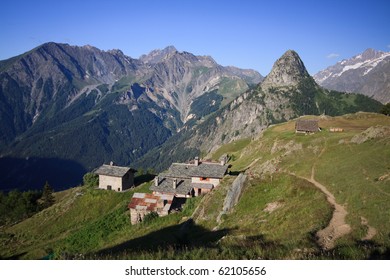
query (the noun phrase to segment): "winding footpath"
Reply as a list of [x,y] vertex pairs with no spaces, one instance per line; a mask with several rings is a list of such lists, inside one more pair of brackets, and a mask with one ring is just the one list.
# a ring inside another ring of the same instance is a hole
[[[304,177],[291,174],[295,176],[310,182],[311,183],[323,192],[326,196],[328,203],[333,206],[334,210],[332,217],[327,227],[317,232],[317,241],[321,248],[325,250],[332,250],[335,246],[335,241],[339,238],[350,233],[351,229],[350,225],[346,223],[345,219],[348,213],[344,207],[336,202],[334,195],[323,185],[315,180],[315,164],[313,164],[311,172],[311,177],[309,178]],[[320,153],[318,157],[320,157],[325,152],[326,148],[325,146]]]
[[335,248],[335,241],[339,238],[350,233],[351,229],[350,225],[346,223],[345,219],[348,213],[344,207],[336,202],[334,195],[323,185],[316,181],[314,178],[315,171],[313,165],[310,179],[302,177],[301,178],[305,179],[313,184],[323,192],[326,196],[327,200],[334,208],[333,215],[327,227],[317,232],[316,237],[317,235],[319,245],[325,250],[329,250]]

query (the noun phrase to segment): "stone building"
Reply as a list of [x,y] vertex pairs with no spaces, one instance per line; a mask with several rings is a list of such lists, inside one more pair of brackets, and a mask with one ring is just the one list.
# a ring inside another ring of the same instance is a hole
[[228,166],[225,159],[218,163],[212,162],[201,161],[196,157],[192,163],[182,164],[184,163],[173,163],[166,173],[162,173],[155,177],[154,183],[150,188],[154,194],[172,194],[178,197],[186,198],[201,195],[210,192],[211,190],[219,185],[221,179],[225,176]]
[[297,120],[295,125],[295,129],[296,133],[306,133],[304,134],[310,133],[314,133],[320,131],[320,129],[318,125],[318,121],[316,120]]
[[131,221],[132,224],[136,224],[142,221],[146,215],[152,212],[156,212],[160,216],[165,216],[169,214],[172,209],[173,205],[174,205],[175,199],[174,195],[164,194],[158,194],[138,193],[134,193],[134,194],[128,206],[130,211]]
[[115,166],[111,161],[110,165],[103,165],[96,170],[95,169],[95,173],[99,175],[99,188],[101,189],[112,190],[120,192],[128,189],[134,186],[134,176],[135,170],[129,167]]

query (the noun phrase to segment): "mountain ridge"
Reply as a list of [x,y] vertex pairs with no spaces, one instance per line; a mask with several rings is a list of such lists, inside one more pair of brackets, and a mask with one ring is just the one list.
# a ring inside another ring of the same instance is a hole
[[[33,162],[23,161],[24,158],[45,158],[56,157],[68,160],[75,160],[87,170],[112,160],[126,166],[154,147],[160,145],[171,136],[181,130],[185,122],[193,123],[215,111],[249,88],[249,80],[253,79],[253,72],[243,73],[239,78],[240,69],[235,69],[236,73],[231,73],[208,56],[196,56],[187,52],[178,52],[171,46],[164,51],[169,54],[153,64],[129,57],[119,50],[102,51],[92,46],[73,46],[49,42],[19,56],[0,62],[1,71],[0,76],[0,127],[3,132],[0,136],[0,161],[19,163],[14,168],[26,171]],[[9,178],[0,182],[10,182],[13,178]],[[13,157],[10,161],[3,157]]]
[[348,59],[344,59],[329,67],[317,73],[312,77],[322,86],[329,89],[341,91],[361,93],[371,97],[383,103],[387,103],[390,102],[390,96],[389,92],[390,88],[390,81],[389,77],[390,71],[390,52],[379,51],[372,49],[368,49],[363,52]]

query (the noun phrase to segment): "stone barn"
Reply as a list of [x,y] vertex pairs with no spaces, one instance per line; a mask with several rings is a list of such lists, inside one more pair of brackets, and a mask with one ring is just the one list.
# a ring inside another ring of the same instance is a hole
[[316,120],[297,120],[295,125],[295,129],[296,133],[303,133],[307,134],[310,133],[314,133],[320,131],[320,129],[318,125],[318,121]]
[[210,192],[213,188],[217,187],[227,171],[228,167],[227,162],[227,158],[223,159],[219,162],[214,162],[200,161],[198,157],[191,163],[173,163],[167,171],[156,176],[153,184],[150,189],[156,194],[172,194],[179,198],[187,198],[195,196],[199,196]]
[[126,190],[134,186],[134,174],[137,171],[129,167],[115,166],[111,161],[110,165],[103,165],[96,170],[95,169],[95,173],[99,175],[99,188],[101,189],[118,191],[119,192]]
[[173,204],[175,199],[174,195],[162,194],[137,193],[135,192],[132,198],[128,207],[130,211],[131,221],[132,224],[136,224],[142,221],[146,215],[152,212],[156,212],[160,216],[165,216],[169,214],[172,209]]

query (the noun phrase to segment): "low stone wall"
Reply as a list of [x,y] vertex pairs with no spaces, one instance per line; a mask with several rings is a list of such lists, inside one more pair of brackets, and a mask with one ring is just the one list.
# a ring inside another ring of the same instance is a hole
[[217,222],[220,223],[220,219],[222,215],[230,211],[237,203],[240,197],[247,175],[243,174],[245,173],[240,173],[236,179],[234,181],[225,198],[223,206],[223,210],[222,210],[217,218]]

